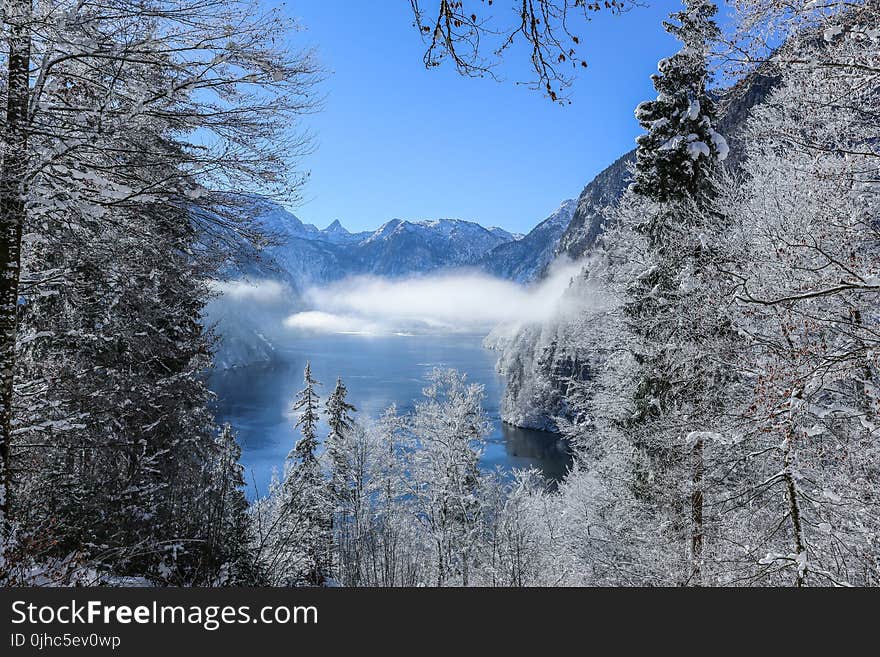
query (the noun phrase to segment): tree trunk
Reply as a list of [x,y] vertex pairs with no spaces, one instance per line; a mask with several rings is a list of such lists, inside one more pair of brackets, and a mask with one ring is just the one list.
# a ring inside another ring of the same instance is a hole
[[703,586],[702,564],[703,556],[704,523],[703,516],[703,504],[704,500],[703,489],[704,459],[703,455],[704,449],[703,438],[698,438],[692,449],[692,465],[693,469],[691,503],[692,527],[692,564],[691,581],[693,586]]
[[[788,515],[790,519],[795,546],[795,554],[799,560],[805,549],[805,544],[803,534],[803,529],[800,516],[800,510],[796,484],[790,472],[792,456],[791,451],[791,434],[784,440],[784,460],[783,479],[788,505]],[[797,563],[796,587],[803,587],[806,573],[801,567],[799,562]]]
[[4,529],[8,529],[11,519],[11,432],[13,387],[16,358],[17,313],[21,264],[21,245],[23,225],[25,218],[25,184],[27,160],[27,125],[29,90],[31,0],[13,0],[7,3],[6,21],[9,26],[9,51],[8,56],[6,125],[2,140],[2,166],[0,170],[0,512]]

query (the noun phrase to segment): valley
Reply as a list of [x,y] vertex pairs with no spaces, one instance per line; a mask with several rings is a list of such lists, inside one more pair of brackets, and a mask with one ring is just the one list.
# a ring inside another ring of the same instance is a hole
[[492,425],[479,464],[485,470],[536,467],[550,482],[562,479],[571,461],[567,446],[559,436],[522,421],[523,427],[502,421],[504,382],[497,370],[498,355],[482,344],[490,330],[547,319],[579,267],[566,260],[553,265],[556,247],[574,212],[575,202],[569,199],[525,236],[461,220],[389,221],[376,230],[350,234],[337,220],[321,231],[277,205],[263,200],[254,203],[255,214],[274,243],[234,273],[231,281],[216,284],[217,297],[207,306],[206,323],[220,336],[211,381],[219,421],[230,423],[239,436],[250,497],[265,494],[274,471],[279,471],[298,437],[290,407],[307,361],[327,388],[340,376],[348,385],[350,398],[363,419],[379,417],[390,404],[406,412],[420,396],[430,371],[452,367],[485,388],[485,409]]

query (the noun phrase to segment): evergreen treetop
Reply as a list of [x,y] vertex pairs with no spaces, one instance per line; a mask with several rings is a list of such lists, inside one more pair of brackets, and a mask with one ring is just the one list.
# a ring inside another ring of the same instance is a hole
[[299,414],[295,427],[299,429],[302,437],[296,444],[288,458],[300,464],[308,464],[317,462],[316,454],[318,445],[317,432],[317,427],[319,420],[319,414],[318,410],[320,401],[315,389],[320,383],[312,377],[310,362],[306,362],[304,373],[304,388],[297,395],[292,409]]
[[658,94],[656,99],[641,103],[634,113],[647,132],[637,138],[638,149],[633,191],[660,203],[693,199],[699,206],[709,190],[711,177],[717,162],[726,158],[728,149],[725,138],[714,130],[715,108],[707,90],[712,78],[707,65],[711,43],[721,35],[714,19],[718,7],[706,0],[687,0],[685,10],[671,14],[672,21],[664,21],[664,28],[681,41],[684,47],[676,54],[659,62],[658,72],[651,77]]

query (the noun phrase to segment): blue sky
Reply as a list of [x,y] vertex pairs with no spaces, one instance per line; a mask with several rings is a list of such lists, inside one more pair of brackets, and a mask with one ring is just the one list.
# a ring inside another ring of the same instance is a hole
[[[423,44],[413,26],[408,0],[292,0],[284,5],[284,12],[300,21],[304,31],[294,36],[294,46],[314,46],[328,75],[321,88],[326,99],[322,112],[305,118],[302,125],[315,134],[317,150],[302,163],[312,173],[301,205],[291,209],[303,220],[323,227],[338,218],[349,230],[371,229],[390,219],[462,218],[525,233],[549,214],[565,199],[575,197],[592,177],[633,146],[640,129],[632,113],[636,104],[655,95],[649,79],[659,59],[676,51],[676,42],[661,29],[660,20],[681,6],[677,1],[659,0],[620,16],[602,14],[578,30],[589,68],[581,71],[570,93],[571,105],[561,106],[515,82],[529,79],[525,61],[511,54],[497,71],[505,81],[463,78],[447,65],[427,71],[422,64]],[[495,2],[498,12],[508,3]]]

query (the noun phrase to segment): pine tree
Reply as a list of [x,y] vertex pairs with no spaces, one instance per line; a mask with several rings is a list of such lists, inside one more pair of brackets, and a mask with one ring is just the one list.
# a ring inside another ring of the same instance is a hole
[[[686,9],[669,16],[673,21],[663,21],[664,28],[684,45],[684,49],[658,63],[658,72],[650,77],[658,94],[656,99],[641,103],[634,114],[647,132],[636,139],[638,145],[633,192],[659,203],[693,201],[702,206],[712,192],[712,178],[718,161],[727,158],[728,147],[723,137],[714,130],[715,107],[708,93],[711,77],[707,62],[711,44],[721,36],[714,19],[718,7],[707,0],[685,0]],[[662,243],[668,217],[662,215],[640,227],[642,231]]]
[[205,561],[206,580],[218,584],[254,584],[260,582],[250,550],[251,536],[250,519],[248,513],[248,503],[244,493],[244,469],[240,463],[241,450],[232,427],[226,423],[221,428],[216,440],[215,455],[206,473],[207,499],[208,512],[206,520],[207,534]]
[[306,362],[304,373],[304,388],[297,395],[292,407],[293,411],[299,413],[295,426],[300,431],[302,438],[295,445],[288,458],[301,465],[310,467],[317,466],[317,451],[318,445],[317,430],[319,419],[319,398],[316,393],[315,388],[321,384],[312,377],[310,362]]
[[347,389],[341,378],[337,378],[335,387],[328,399],[325,407],[328,425],[330,430],[325,445],[330,467],[330,481],[331,491],[338,503],[344,503],[346,499],[351,467],[349,461],[351,456],[349,442],[350,433],[354,427],[354,420],[350,414],[356,412],[356,408],[346,400]]
[[[639,136],[634,181],[617,210],[621,227],[618,239],[628,264],[636,269],[624,284],[623,322],[626,346],[633,358],[631,408],[621,420],[623,429],[634,443],[635,495],[660,511],[661,523],[670,527],[672,544],[680,544],[689,532],[690,572],[679,581],[702,583],[704,531],[704,442],[720,416],[725,382],[722,345],[730,338],[726,320],[718,313],[717,282],[713,270],[714,246],[707,236],[721,219],[713,206],[716,170],[727,154],[727,142],[713,129],[714,107],[708,91],[711,78],[708,68],[710,45],[720,34],[713,18],[718,9],[705,0],[686,0],[684,11],[677,12],[663,26],[685,45],[680,52],[658,63],[659,73],[652,76],[658,98],[638,105],[636,116],[648,133]],[[690,453],[686,456],[682,447],[687,443]]]
[[321,384],[312,377],[310,362],[307,362],[304,372],[304,388],[299,392],[293,405],[293,411],[299,413],[295,426],[302,436],[289,455],[284,485],[287,509],[294,522],[304,524],[305,530],[302,546],[306,554],[306,565],[300,575],[308,585],[322,585],[329,574],[331,511],[328,487],[323,475],[317,453],[319,444],[317,435],[320,401],[315,388]]
[[[684,49],[659,64],[660,73],[651,76],[659,97],[639,105],[635,114],[647,133],[639,137],[634,182],[630,189],[635,205],[644,200],[645,212],[629,226],[644,238],[652,264],[630,286],[626,310],[632,329],[641,337],[655,342],[674,337],[675,323],[668,324],[666,336],[655,335],[657,317],[676,315],[682,301],[680,277],[701,254],[682,249],[686,237],[699,229],[700,215],[711,200],[712,180],[717,161],[726,157],[726,142],[712,127],[714,107],[706,92],[710,77],[707,66],[709,39],[718,37],[718,29],[712,18],[718,9],[706,0],[687,0],[685,11],[671,15],[678,23],[664,22],[664,28],[683,42]],[[640,385],[634,420],[639,421],[663,412],[671,384],[662,362],[664,355],[661,351],[653,357],[659,362],[650,363],[650,354],[640,354],[645,374]]]

